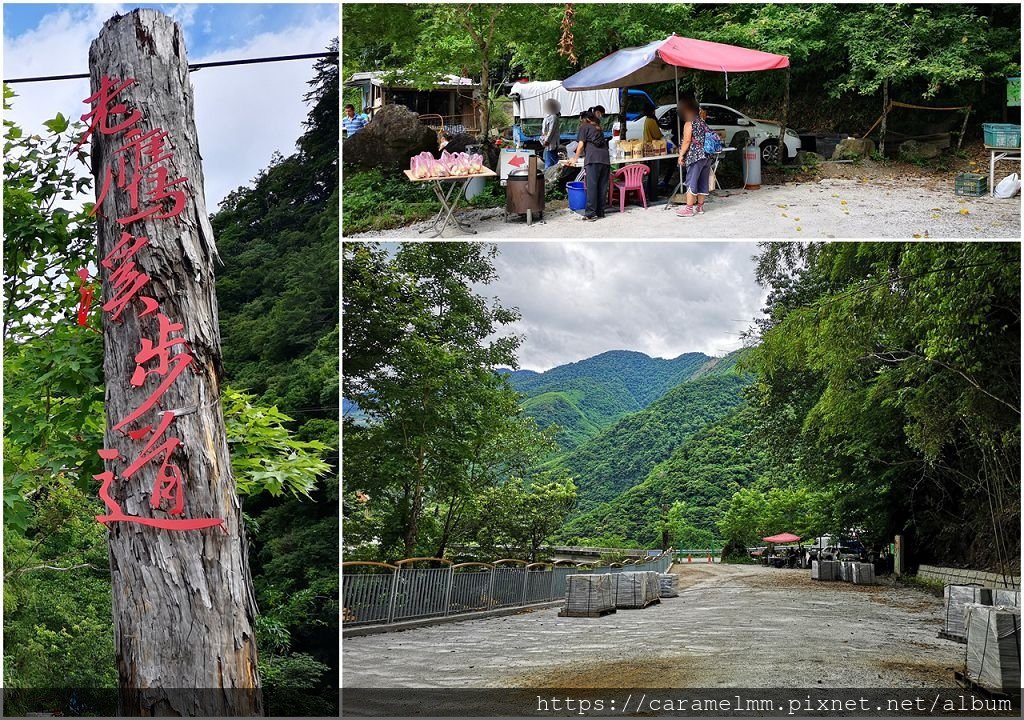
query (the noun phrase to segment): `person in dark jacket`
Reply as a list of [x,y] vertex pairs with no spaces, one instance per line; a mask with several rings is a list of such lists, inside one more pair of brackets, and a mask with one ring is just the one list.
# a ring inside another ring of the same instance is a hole
[[583,155],[586,174],[586,210],[583,218],[589,221],[605,217],[605,206],[609,187],[610,161],[608,143],[593,112],[587,111],[581,114],[580,126],[577,138],[578,142],[575,152],[574,164]]

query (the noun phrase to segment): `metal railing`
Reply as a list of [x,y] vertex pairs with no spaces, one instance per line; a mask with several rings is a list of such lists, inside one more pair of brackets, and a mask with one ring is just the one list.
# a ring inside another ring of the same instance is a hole
[[[343,625],[348,627],[375,624],[389,624],[412,619],[446,616],[501,608],[518,607],[563,599],[567,591],[567,577],[571,575],[647,571],[666,572],[672,563],[672,550],[648,558],[600,567],[563,561],[552,563],[529,563],[519,560],[499,560],[493,563],[471,562],[454,564],[447,559],[429,558],[409,558],[393,564],[374,562],[342,562]],[[416,564],[430,564],[434,567],[415,567]]]
[[419,116],[420,121],[425,125],[436,131],[444,130],[450,134],[469,133],[474,133],[478,132],[478,128],[465,126],[465,116],[460,115],[450,116],[443,116],[438,114],[424,113]]

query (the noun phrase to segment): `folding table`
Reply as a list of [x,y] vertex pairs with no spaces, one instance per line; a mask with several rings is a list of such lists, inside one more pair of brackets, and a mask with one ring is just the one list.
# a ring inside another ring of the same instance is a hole
[[990,153],[989,182],[990,196],[994,196],[995,182],[995,164],[1003,160],[1021,162],[1021,148],[1002,148],[985,145],[985,149]]
[[[484,168],[481,172],[470,175],[422,178],[414,177],[411,170],[405,170],[404,174],[412,182],[430,183],[441,205],[440,209],[430,225],[420,230],[419,234],[434,230],[433,238],[441,236],[447,227],[453,226],[466,233],[475,234],[477,232],[461,221],[454,215],[469,183],[475,178],[489,178],[498,176],[495,172],[488,168]],[[448,189],[443,188],[445,183],[449,185]]]

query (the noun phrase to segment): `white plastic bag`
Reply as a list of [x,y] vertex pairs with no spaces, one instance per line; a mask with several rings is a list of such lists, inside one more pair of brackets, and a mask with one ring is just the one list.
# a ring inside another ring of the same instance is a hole
[[994,197],[1006,199],[1015,197],[1021,188],[1021,181],[1017,173],[1013,173],[1000,181],[994,188]]

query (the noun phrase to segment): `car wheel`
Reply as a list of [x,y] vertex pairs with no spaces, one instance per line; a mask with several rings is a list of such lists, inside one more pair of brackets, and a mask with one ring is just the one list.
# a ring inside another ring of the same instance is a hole
[[767,140],[760,145],[762,164],[766,164],[769,165],[778,162],[780,145],[778,140]]

